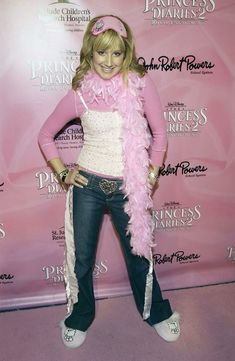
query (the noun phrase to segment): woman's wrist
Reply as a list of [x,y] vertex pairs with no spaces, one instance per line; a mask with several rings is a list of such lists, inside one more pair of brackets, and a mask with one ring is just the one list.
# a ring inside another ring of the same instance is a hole
[[149,176],[153,178],[158,178],[159,176],[159,167],[157,166],[150,165],[149,168]]
[[156,182],[159,178],[159,177],[158,173],[155,173],[151,171],[149,173],[149,179],[155,181]]
[[68,170],[63,162],[60,158],[55,158],[48,161],[49,166],[51,167],[57,176],[57,177],[61,182],[64,177],[63,178],[64,173],[62,173]]
[[64,170],[59,173],[58,172],[58,176],[61,182],[64,183],[65,183],[65,180],[69,172],[69,171],[66,167]]
[[158,182],[159,174],[159,167],[151,165],[149,167],[149,171],[148,178],[149,182],[152,187]]

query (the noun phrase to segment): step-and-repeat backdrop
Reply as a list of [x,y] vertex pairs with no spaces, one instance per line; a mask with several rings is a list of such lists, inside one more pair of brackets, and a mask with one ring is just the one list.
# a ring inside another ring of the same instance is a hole
[[[64,236],[64,216],[65,194],[44,159],[38,147],[37,138],[41,125],[70,87],[71,80],[78,63],[82,38],[87,24],[92,17],[103,14],[117,14],[129,23],[134,33],[139,62],[145,65],[156,85],[161,98],[169,142],[167,156],[161,171],[160,185],[154,195],[154,216],[157,246],[154,250],[154,264],[163,290],[235,281],[235,248],[234,149],[234,61],[235,49],[233,44],[235,5],[233,0],[133,0],[129,3],[121,0],[85,1],[76,0],[66,1],[41,0],[35,1],[2,0],[1,5],[1,66],[0,181],[0,308],[5,309],[43,305],[65,302],[63,272]],[[104,297],[130,293],[130,288],[119,244],[108,214],[106,214],[102,226],[94,274],[96,297]],[[81,147],[83,135],[79,125],[75,119],[57,135],[56,144],[66,164],[73,164]]]

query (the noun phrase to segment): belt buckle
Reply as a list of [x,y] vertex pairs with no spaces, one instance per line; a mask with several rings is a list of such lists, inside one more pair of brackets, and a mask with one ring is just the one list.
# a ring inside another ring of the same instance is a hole
[[99,183],[100,189],[107,195],[111,194],[112,193],[117,189],[117,183],[118,182],[105,179],[102,179]]

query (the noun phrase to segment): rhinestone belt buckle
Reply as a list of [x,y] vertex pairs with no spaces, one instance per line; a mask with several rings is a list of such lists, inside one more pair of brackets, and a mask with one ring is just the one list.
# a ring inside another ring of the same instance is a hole
[[102,179],[99,183],[99,185],[102,191],[107,195],[108,195],[114,192],[117,188],[117,182],[115,181],[110,181],[106,179]]

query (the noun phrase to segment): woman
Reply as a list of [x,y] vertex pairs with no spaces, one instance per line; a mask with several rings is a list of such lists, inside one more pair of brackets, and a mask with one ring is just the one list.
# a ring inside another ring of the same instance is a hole
[[[152,206],[151,191],[157,181],[159,167],[162,163],[166,147],[166,132],[160,104],[154,85],[143,67],[137,63],[132,35],[129,26],[117,16],[100,16],[91,20],[84,35],[80,58],[80,64],[73,79],[72,88],[60,102],[42,127],[39,137],[39,144],[50,165],[57,174],[60,181],[68,186],[65,226],[66,234],[66,254],[65,275],[70,314],[61,324],[63,343],[70,348],[79,347],[85,340],[87,331],[95,316],[95,302],[93,290],[92,273],[95,260],[99,229],[105,208],[108,208],[113,222],[119,236],[137,308],[144,320],[155,329],[160,336],[167,341],[175,341],[180,333],[178,312],[172,312],[168,299],[164,301],[153,268],[151,247],[153,246],[152,226],[150,210]],[[81,119],[84,135],[84,141],[75,169],[68,170],[59,156],[53,138],[68,121],[77,117]]]

